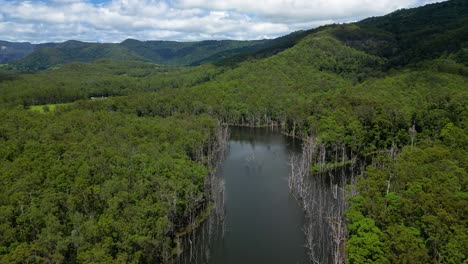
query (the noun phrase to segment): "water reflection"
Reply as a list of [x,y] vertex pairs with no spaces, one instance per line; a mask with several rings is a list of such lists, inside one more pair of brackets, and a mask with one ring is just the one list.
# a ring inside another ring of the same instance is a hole
[[240,263],[249,264],[257,263],[281,264],[308,263],[303,231],[304,221],[304,215],[296,200],[291,196],[288,188],[289,160],[290,153],[300,151],[297,143],[275,131],[269,129],[231,128],[231,138],[229,144],[229,152],[218,170],[217,177],[225,182],[225,190],[224,221],[220,221],[216,215],[212,216],[203,227],[194,234],[192,244],[197,244],[197,250],[192,249],[191,254],[184,254],[181,259],[182,263],[236,264]]

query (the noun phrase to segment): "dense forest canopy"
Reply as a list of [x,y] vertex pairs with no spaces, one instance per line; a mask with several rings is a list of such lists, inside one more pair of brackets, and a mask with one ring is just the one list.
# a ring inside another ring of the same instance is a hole
[[[20,73],[16,64],[0,67],[0,263],[166,263],[177,254],[176,234],[211,204],[206,178],[214,168],[210,162],[217,142],[216,134],[222,125],[280,126],[285,133],[298,138],[314,136],[327,153],[323,158],[331,162],[337,159],[337,149],[343,150],[339,159],[350,160],[356,157],[366,165],[348,197],[346,263],[465,263],[468,256],[467,214],[468,150],[468,1],[452,0],[415,9],[405,10],[351,24],[327,26],[286,36],[276,42],[228,43],[229,48],[198,57],[201,48],[190,45],[184,51],[183,64],[217,61],[193,67],[184,67],[153,64],[149,58],[160,56],[152,49],[153,42],[124,41],[125,51],[110,46],[97,48],[77,42],[70,42],[59,52],[53,47],[36,51],[26,58],[40,72]],[[79,53],[79,59],[60,57]],[[206,42],[208,48],[216,43]]]

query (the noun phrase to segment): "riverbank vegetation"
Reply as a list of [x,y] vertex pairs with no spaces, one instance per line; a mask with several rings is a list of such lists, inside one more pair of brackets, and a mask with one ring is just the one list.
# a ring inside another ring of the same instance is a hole
[[[352,167],[352,179],[335,179],[344,184],[352,184],[348,189],[337,187],[335,197],[341,201],[338,215],[320,215],[321,224],[339,223],[339,237],[326,237],[327,241],[337,241],[335,263],[462,263],[468,255],[466,208],[468,152],[468,69],[466,31],[467,2],[454,0],[416,9],[398,11],[387,16],[349,25],[332,25],[309,32],[289,48],[279,53],[263,51],[266,57],[249,54],[233,63],[207,64],[195,67],[169,67],[143,62],[102,60],[89,63],[72,63],[34,74],[10,73],[0,74],[1,127],[0,174],[2,184],[0,188],[0,262],[120,262],[124,263],[166,262],[171,258],[175,244],[174,237],[207,205],[210,198],[205,179],[210,174],[212,150],[220,139],[218,129],[221,124],[256,126],[279,126],[285,134],[304,139],[313,139],[314,148],[301,172],[306,178],[312,172],[339,171],[341,164]],[[70,103],[46,114],[27,111],[32,105]],[[296,180],[291,185],[302,193],[298,198],[322,199],[307,193]],[[429,20],[451,22],[443,27],[425,23]],[[423,34],[436,37],[437,41],[419,40]],[[407,31],[392,27],[388,25],[408,25]],[[103,95],[107,100],[89,100]],[[317,234],[310,233],[308,238],[316,239]]]

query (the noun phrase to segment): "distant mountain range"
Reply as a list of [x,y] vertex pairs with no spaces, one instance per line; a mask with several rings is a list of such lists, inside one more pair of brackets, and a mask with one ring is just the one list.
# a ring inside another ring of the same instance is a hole
[[17,43],[2,41],[0,43],[0,63],[10,63],[16,68],[22,70],[43,70],[53,66],[77,61],[88,62],[100,59],[131,60],[146,61],[164,65],[181,66],[196,65],[208,62],[213,62],[221,60],[231,56],[246,53],[252,53],[288,41],[284,37],[271,40],[260,40],[246,41],[224,40],[218,41],[214,40],[194,42],[154,41],[141,41],[132,39],[128,39],[120,43],[89,43],[72,40],[61,43],[32,44],[28,43]]
[[28,42],[15,42],[1,41],[0,39],[0,63],[8,63],[12,61],[24,58],[36,50],[47,47],[52,47],[58,45],[57,43],[32,44]]
[[308,35],[328,29],[335,37],[351,47],[388,60],[388,66],[404,65],[426,59],[434,58],[444,54],[450,54],[457,61],[466,63],[468,59],[468,1],[462,0],[453,0],[413,9],[402,9],[384,16],[369,18],[357,23],[342,25],[329,25],[306,31],[300,31],[275,39],[247,41],[224,40],[220,41],[216,40],[193,42],[157,41],[143,41],[128,39],[120,43],[90,43],[71,40],[61,43],[46,43],[42,44],[16,43],[0,41],[0,63],[8,63],[12,68],[22,71],[31,71],[44,70],[54,66],[77,61],[84,62],[89,62],[100,59],[127,60],[145,61],[164,65],[181,66],[199,65],[205,63],[232,64],[251,58],[268,57],[293,46]]

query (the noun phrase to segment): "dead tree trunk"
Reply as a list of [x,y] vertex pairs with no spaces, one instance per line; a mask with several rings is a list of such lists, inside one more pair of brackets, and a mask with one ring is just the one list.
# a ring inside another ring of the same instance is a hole
[[[304,210],[307,219],[304,231],[306,238],[306,243],[305,245],[308,250],[310,259],[313,263],[331,263],[340,264],[344,263],[345,257],[344,249],[346,233],[344,211],[346,206],[344,197],[345,197],[346,174],[343,172],[340,176],[337,169],[329,172],[329,174],[324,173],[327,152],[325,144],[319,145],[314,137],[308,137],[303,141],[302,155],[292,155],[290,162],[289,188]],[[335,164],[338,164],[338,157],[340,153],[343,166],[346,162],[346,150],[343,145],[340,152],[338,147],[335,148]],[[316,159],[320,169],[320,173],[313,175],[310,174],[310,169]],[[341,166],[340,171],[346,168]]]
[[190,195],[191,204],[190,208],[196,208],[196,205],[202,203],[202,208],[207,209],[212,209],[209,216],[199,228],[195,228],[195,224],[198,226],[201,223],[194,223],[197,216],[203,210],[193,211],[189,211],[189,222],[193,228],[190,232],[181,238],[181,248],[184,252],[176,259],[176,263],[180,264],[205,263],[209,258],[209,250],[211,238],[220,234],[224,234],[224,180],[215,173],[218,166],[224,158],[225,152],[228,146],[229,130],[227,126],[220,125],[208,143],[205,147],[207,156],[198,160],[209,167],[210,172],[205,179],[205,195],[198,197]]

